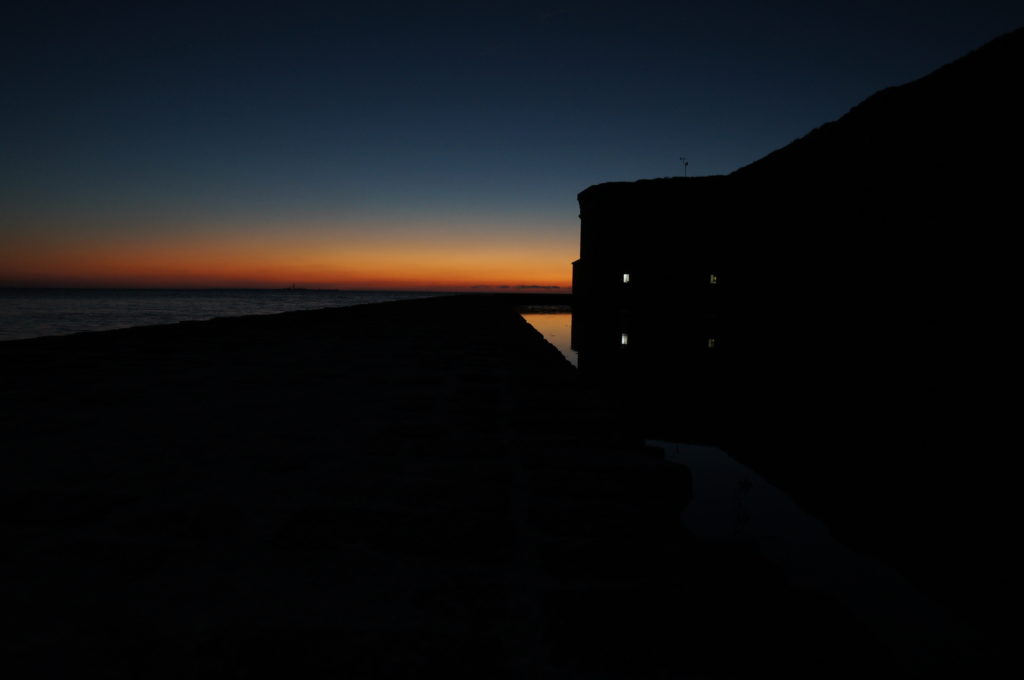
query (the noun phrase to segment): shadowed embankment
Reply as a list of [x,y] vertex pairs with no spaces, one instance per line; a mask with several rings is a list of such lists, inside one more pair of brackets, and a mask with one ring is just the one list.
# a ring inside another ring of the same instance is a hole
[[878,642],[833,601],[793,587],[757,555],[693,540],[677,521],[688,499],[689,475],[644,446],[604,398],[577,382],[575,370],[514,311],[528,297],[465,296],[152,327],[0,344],[3,445],[2,468],[5,622],[12,631],[5,663],[46,678],[85,673],[108,677],[422,677],[432,671],[477,677],[560,678],[735,677],[761,670],[796,678],[904,674]]

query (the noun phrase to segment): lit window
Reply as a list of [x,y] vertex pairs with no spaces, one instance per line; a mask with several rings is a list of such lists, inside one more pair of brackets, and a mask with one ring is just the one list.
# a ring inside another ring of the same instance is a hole
[[710,274],[710,284],[713,285],[717,284],[718,278],[717,280],[717,275],[713,274]]
[[716,342],[715,338],[708,338],[707,345],[708,348],[711,349],[715,347]]
[[628,283],[630,280],[630,275],[627,273],[623,273],[623,283]]
[[622,333],[621,336],[621,344],[623,345],[627,345],[628,343],[628,334],[626,333]]

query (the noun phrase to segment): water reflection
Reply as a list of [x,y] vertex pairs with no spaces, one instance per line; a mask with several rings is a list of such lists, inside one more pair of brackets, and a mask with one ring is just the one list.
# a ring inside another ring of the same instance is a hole
[[681,519],[690,532],[705,539],[750,545],[781,568],[793,584],[830,594],[885,641],[910,669],[930,665],[954,650],[957,656],[971,654],[979,639],[977,632],[953,620],[950,614],[925,597],[898,572],[837,542],[822,521],[806,513],[790,497],[718,448],[662,441],[647,442],[666,451],[666,460],[688,466],[693,476],[692,497]]
[[573,366],[578,366],[578,356],[572,345],[572,314],[564,305],[547,309],[535,307],[528,308],[521,313],[522,317],[535,328],[568,359]]
[[729,389],[735,381],[732,372],[733,353],[718,320],[710,314],[684,315],[668,309],[640,308],[629,309],[576,307],[571,318],[572,347],[577,353],[581,378],[593,384],[612,388],[616,394],[624,395],[623,407],[629,411],[625,416],[636,419],[648,435],[670,439],[718,443],[726,414],[736,407],[735,400],[743,391]]

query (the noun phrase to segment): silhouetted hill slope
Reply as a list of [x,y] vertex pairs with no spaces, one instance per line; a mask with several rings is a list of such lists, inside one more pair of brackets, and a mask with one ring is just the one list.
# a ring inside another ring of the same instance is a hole
[[[815,424],[803,430],[821,443],[772,463],[782,474],[802,478],[805,497],[816,495],[842,530],[861,534],[868,543],[883,544],[897,563],[960,603],[980,625],[990,625],[1012,577],[1005,541],[1015,491],[1005,456],[1006,442],[1016,439],[1015,417],[1005,391],[1015,384],[1017,330],[1013,330],[1020,250],[1012,244],[1019,223],[1024,111],[1020,85],[1024,66],[1024,28],[1004,35],[921,79],[874,94],[842,117],[732,174],[768,232],[751,234],[750,253],[764,252],[778,274],[748,258],[752,280],[763,282],[751,306],[760,325],[801,340],[803,347],[786,352],[764,334],[765,356],[786,356],[790,365],[776,374],[767,369],[756,384],[773,385],[785,379],[797,396],[775,430],[780,437],[801,431],[800,420]],[[773,388],[767,387],[754,403],[769,403]],[[773,302],[789,299],[780,315]],[[768,411],[769,426],[779,413]]]
[[[795,400],[794,420],[810,416],[828,454],[821,460],[814,451],[790,459],[794,473],[815,481],[823,503],[841,506],[847,525],[888,544],[913,571],[959,593],[958,598],[981,619],[1004,594],[1012,570],[1003,558],[1012,482],[1005,469],[1005,442],[1016,439],[1015,416],[1006,395],[1017,376],[1015,315],[1019,258],[1014,236],[1019,224],[1024,113],[1020,84],[1024,66],[1024,29],[1017,29],[916,81],[874,94],[845,115],[730,175],[753,200],[769,234],[753,234],[751,252],[762,252],[782,274],[751,264],[751,276],[765,282],[753,303],[766,327],[779,318],[771,303],[804,288],[775,324],[803,339],[806,347],[791,352],[793,384],[808,396]],[[871,497],[877,514],[869,521],[855,503],[859,494]],[[931,566],[945,558],[944,568]]]
[[1001,171],[1015,163],[1022,143],[1021,123],[1024,118],[1024,99],[1020,95],[1020,80],[1024,67],[1024,27],[1002,36],[963,57],[911,83],[882,90],[859,104],[838,120],[819,127],[798,140],[733,173],[735,177],[783,179],[823,179],[856,176],[872,181],[900,179],[915,182],[939,178],[949,182],[966,180],[998,180]]
[[[747,252],[739,258],[762,293],[751,301],[756,309],[771,297],[789,299],[795,316],[815,308],[814,324],[858,317],[857,343],[884,334],[897,352],[916,344],[926,354],[951,352],[957,356],[977,341],[976,324],[1001,327],[1016,284],[1017,249],[1012,247],[1022,176],[1019,159],[1024,151],[1024,98],[1020,97],[1020,78],[1024,70],[1024,29],[1015,30],[916,81],[876,93],[841,117],[730,175],[738,201],[746,203],[735,221],[733,237]],[[999,333],[987,333],[990,343]]]

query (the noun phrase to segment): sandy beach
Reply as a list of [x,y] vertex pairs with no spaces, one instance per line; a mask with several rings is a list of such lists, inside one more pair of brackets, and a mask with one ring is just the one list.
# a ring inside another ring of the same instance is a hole
[[741,677],[764,670],[787,677],[907,676],[930,669],[901,669],[888,650],[834,601],[793,586],[757,554],[697,540],[678,521],[689,499],[690,473],[645,445],[606,396],[579,382],[571,365],[516,313],[523,296],[455,296],[0,343],[5,618],[10,677],[64,677],[81,673],[109,678],[254,677],[423,677],[430,673],[488,678],[630,678]]

